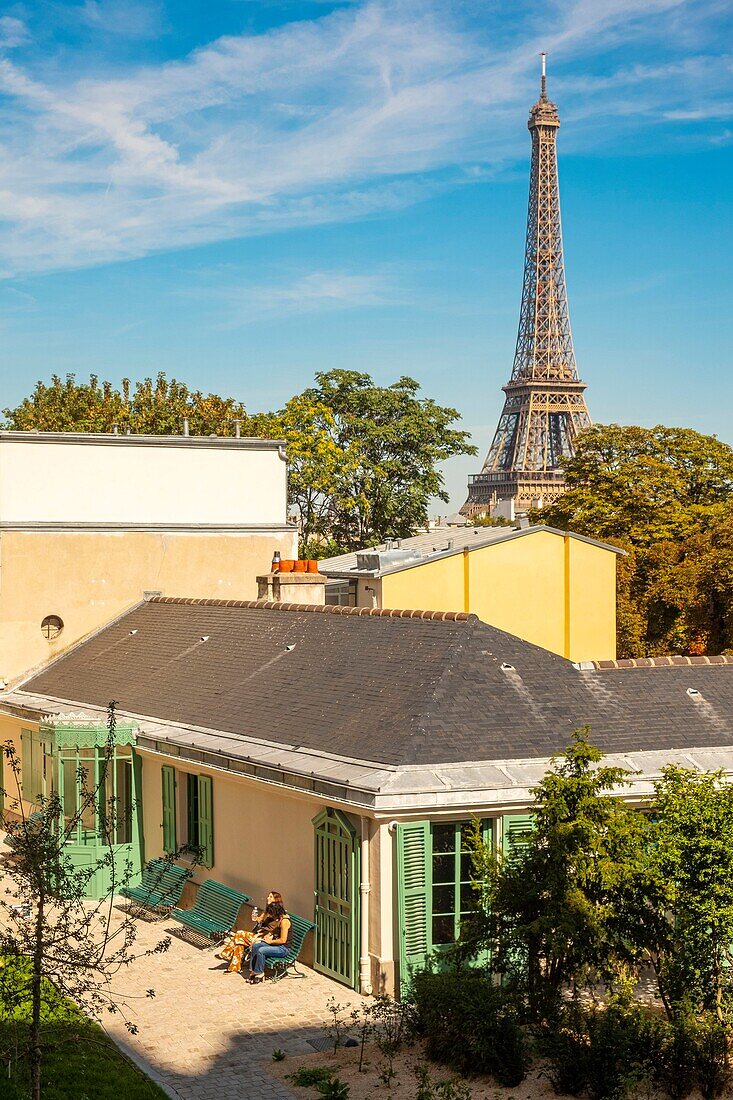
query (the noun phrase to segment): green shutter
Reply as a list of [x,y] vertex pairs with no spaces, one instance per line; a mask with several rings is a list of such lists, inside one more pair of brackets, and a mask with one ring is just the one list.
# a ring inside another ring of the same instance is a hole
[[1,745],[0,747],[0,825],[3,825],[4,821],[4,807],[5,801],[4,778],[4,764],[5,754]]
[[430,826],[428,821],[397,825],[397,873],[399,936],[399,975],[400,989],[404,992],[408,987],[412,973],[423,968],[428,960],[430,942],[429,919],[429,904],[431,875],[430,856]]
[[210,869],[214,863],[213,810],[213,786],[211,777],[198,775],[198,842],[202,855],[202,864]]
[[31,731],[25,730],[21,730],[21,776],[22,796],[24,801],[33,802],[35,798],[33,779],[33,744]]
[[520,855],[522,849],[529,844],[534,825],[533,814],[504,816],[502,820],[503,853],[505,858],[510,860],[516,855]]
[[162,813],[163,849],[165,853],[174,853],[177,847],[176,826],[176,800],[175,796],[176,786],[175,769],[170,766],[163,766],[161,770],[162,778]]

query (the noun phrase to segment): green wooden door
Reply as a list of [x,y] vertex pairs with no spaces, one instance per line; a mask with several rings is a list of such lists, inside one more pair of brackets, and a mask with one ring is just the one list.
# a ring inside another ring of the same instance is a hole
[[315,969],[320,971],[356,989],[358,974],[359,924],[358,900],[359,896],[359,849],[354,828],[344,815],[334,810],[327,810],[314,819],[315,847]]

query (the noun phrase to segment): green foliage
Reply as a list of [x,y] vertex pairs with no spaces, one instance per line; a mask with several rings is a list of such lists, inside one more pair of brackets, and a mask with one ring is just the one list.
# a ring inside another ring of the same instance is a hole
[[407,537],[427,521],[430,497],[448,500],[437,464],[456,454],[476,454],[467,434],[452,427],[459,415],[455,409],[442,407],[429,398],[419,397],[419,384],[406,376],[387,387],[377,386],[368,374],[347,370],[316,373],[316,385],[293,397],[280,412],[254,418],[255,434],[282,437],[287,441],[291,503],[298,511],[304,539],[329,540],[346,550],[378,543],[388,536]]
[[670,1022],[649,1008],[626,1000],[612,999],[608,1006],[583,1009],[577,1001],[564,1003],[553,1020],[543,1027],[538,1036],[538,1052],[543,1060],[546,1074],[554,1090],[560,1094],[587,1095],[592,1100],[621,1100],[638,1097],[643,1090],[654,1096],[661,1092],[672,1100],[683,1100],[698,1087],[706,1100],[720,1096],[731,1079],[728,1061],[726,1032],[711,1013],[696,1017],[689,1015]]
[[330,1068],[326,1067],[309,1067],[305,1066],[301,1067],[292,1074],[288,1075],[288,1079],[296,1086],[301,1087],[317,1087],[328,1082],[332,1079],[334,1071]]
[[418,1025],[425,1038],[427,1056],[465,1073],[484,1073],[493,1076],[500,1084],[512,1087],[518,1085],[526,1075],[530,1061],[529,1050],[514,998],[476,971],[416,974],[414,989]]
[[652,427],[595,426],[580,436],[575,457],[566,461],[567,492],[538,515],[543,522],[620,545],[630,554],[619,562],[618,591],[618,655],[630,657],[676,652],[695,654],[718,652],[733,648],[733,450],[720,440],[685,429]]
[[[41,1087],[44,1100],[65,1100],[72,1096],[77,1100],[117,1100],[121,1096],[134,1100],[157,1100],[165,1095],[156,1085],[122,1055],[103,1030],[83,1015],[72,1002],[60,995],[49,982],[43,981],[42,1043],[46,1052],[42,1066]],[[2,958],[0,964],[0,1077],[3,1081],[0,1092],[4,1100],[26,1100],[30,1093],[30,1076],[25,1051],[28,1045],[31,1004],[28,988],[30,963],[27,959]]]
[[334,1077],[320,1082],[316,1087],[318,1092],[328,1100],[346,1100],[349,1095],[349,1086],[338,1077]]
[[64,380],[53,374],[50,385],[38,382],[32,394],[13,409],[3,409],[8,427],[14,430],[67,431],[110,433],[116,425],[121,434],[128,430],[133,434],[181,434],[183,417],[189,416],[189,430],[192,435],[232,435],[234,419],[240,419],[246,429],[247,419],[243,404],[233,399],[189,389],[185,384],[159,373],[154,380],[147,378],[133,384],[125,378],[119,388],[92,375],[87,383],[77,383],[71,373]]
[[273,1051],[272,1056],[272,1060],[276,1062],[284,1060],[286,1056],[285,1052],[282,1049],[278,1048]]
[[660,990],[670,1014],[713,1012],[720,1024],[733,1028],[733,977],[731,947],[733,940],[733,786],[724,780],[722,773],[708,774],[668,766],[655,786],[654,821],[646,857],[656,883],[657,920],[652,922],[647,906],[631,906],[631,923],[655,928],[655,941],[648,953],[658,975]]
[[614,901],[631,868],[630,858],[636,851],[647,822],[610,794],[626,782],[627,771],[602,765],[602,753],[588,742],[586,729],[580,729],[534,791],[534,828],[526,844],[505,858],[484,845],[479,829],[472,837],[476,881],[480,884],[478,911],[465,930],[460,952],[470,956],[489,949],[494,965],[510,986],[525,996],[531,1017],[539,1020],[554,1013],[563,988],[614,974],[629,953],[622,937],[614,935]]
[[428,1066],[422,1063],[415,1066],[415,1074],[417,1079],[416,1100],[471,1100],[471,1091],[468,1085],[458,1077],[438,1082],[432,1080]]

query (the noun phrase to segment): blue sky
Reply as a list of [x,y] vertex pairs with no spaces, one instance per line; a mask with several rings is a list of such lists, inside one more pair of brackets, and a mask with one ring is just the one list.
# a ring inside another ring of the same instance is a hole
[[482,453],[478,460],[451,461],[445,473],[454,507],[462,502],[466,474],[478,469],[493,431],[513,356],[521,283],[529,146],[526,115],[537,94],[539,49],[548,50],[549,92],[560,108],[559,150],[567,274],[576,354],[592,415],[599,422],[685,424],[733,442],[731,302],[733,115],[732,19],[728,0],[366,0],[350,3],[238,0],[26,0],[0,4],[0,316],[2,405],[13,404],[51,372],[138,378],[163,370],[194,385],[236,395],[252,410],[277,406],[309,383],[315,370],[354,366],[387,383],[404,373],[416,377],[430,396],[458,408]]

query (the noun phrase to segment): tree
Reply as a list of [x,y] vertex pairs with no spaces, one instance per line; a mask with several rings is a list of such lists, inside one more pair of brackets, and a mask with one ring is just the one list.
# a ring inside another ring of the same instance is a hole
[[634,891],[625,895],[626,933],[640,950],[640,959],[652,964],[657,980],[660,995],[671,1020],[687,1014],[712,1013],[731,1036],[733,1032],[733,787],[721,773],[706,774],[673,766],[664,768],[661,779],[656,782],[649,834],[639,856]]
[[[0,1011],[9,1019],[29,1017],[26,1053],[33,1100],[40,1100],[43,1055],[49,1021],[62,1020],[67,1040],[89,1038],[69,1009],[69,1002],[97,1020],[105,1011],[126,1013],[125,996],[115,987],[115,978],[136,959],[168,950],[170,939],[165,937],[154,948],[135,954],[136,927],[129,911],[120,921],[112,921],[112,899],[133,875],[130,862],[117,859],[112,844],[115,828],[121,824],[122,806],[107,793],[107,772],[113,768],[116,720],[114,703],[109,706],[107,724],[108,738],[100,754],[99,779],[92,784],[81,765],[76,778],[80,791],[77,812],[65,816],[59,794],[40,798],[32,817],[26,817],[21,792],[21,762],[11,741],[2,749],[15,789],[5,793],[7,807],[20,815],[20,820],[10,829],[13,857],[6,868],[8,883],[0,903],[3,920],[0,935],[0,954],[6,966],[0,971]],[[106,844],[105,854],[85,867],[76,866],[67,854],[67,845],[89,811],[98,818]],[[104,868],[111,882],[102,899],[88,901],[90,883]],[[134,1033],[137,1027],[126,1017],[126,1028]]]
[[133,384],[126,378],[118,390],[110,381],[100,382],[94,374],[87,383],[77,383],[73,374],[68,374],[64,380],[53,374],[50,386],[39,381],[30,397],[25,398],[16,408],[2,410],[12,430],[67,431],[110,433],[116,428],[122,433],[128,430],[134,434],[181,434],[184,416],[189,418],[189,429],[192,435],[232,435],[234,420],[240,420],[246,427],[247,419],[244,406],[233,398],[189,389],[186,384],[159,373],[154,381],[148,378]]
[[479,828],[473,838],[475,873],[481,896],[474,919],[469,923],[460,952],[472,954],[489,949],[494,968],[526,996],[532,1017],[544,1020],[557,1010],[562,990],[568,986],[576,988],[601,976],[611,982],[628,959],[627,946],[613,934],[613,905],[646,821],[611,794],[627,782],[628,771],[601,764],[603,754],[588,742],[588,727],[576,731],[570,744],[534,790],[533,827],[521,845],[497,854],[482,842]]
[[386,387],[377,386],[368,374],[343,369],[316,374],[316,385],[291,399],[277,415],[253,419],[259,434],[282,435],[287,441],[291,502],[298,512],[304,539],[330,540],[347,551],[379,542],[390,536],[407,537],[427,521],[430,497],[448,501],[438,463],[457,454],[476,454],[467,434],[452,427],[459,415],[455,409],[440,406],[430,399],[418,396],[419,384],[407,376]]
[[715,438],[689,430],[658,426],[652,429],[614,425],[593,427],[580,436],[575,456],[566,461],[567,492],[539,513],[543,522],[616,544],[628,553],[618,566],[618,652],[624,658],[674,652],[701,654],[733,649],[733,449]]

